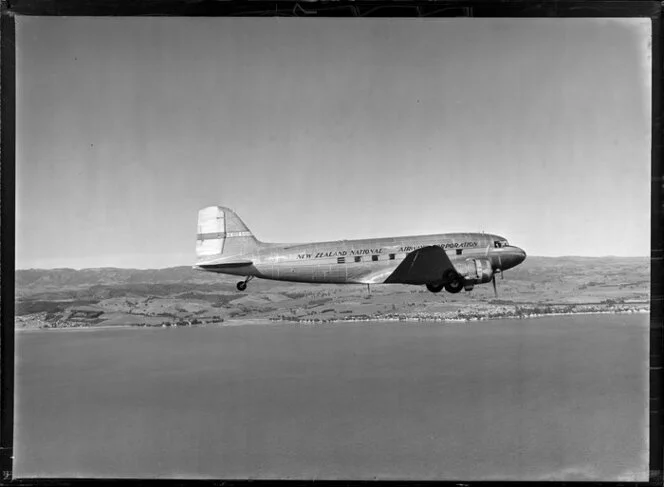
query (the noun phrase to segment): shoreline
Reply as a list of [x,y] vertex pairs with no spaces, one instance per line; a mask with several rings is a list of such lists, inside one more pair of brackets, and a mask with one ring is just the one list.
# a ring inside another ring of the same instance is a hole
[[347,323],[385,322],[408,322],[412,323],[421,322],[450,323],[467,323],[479,321],[535,319],[553,316],[564,316],[614,314],[649,314],[651,309],[637,309],[602,310],[588,311],[542,313],[467,317],[415,316],[404,316],[400,317],[388,316],[376,316],[364,318],[349,318],[316,320],[294,320],[270,318],[240,319],[233,319],[218,323],[208,323],[189,325],[132,325],[78,326],[56,327],[15,328],[15,332],[68,331],[88,331],[118,329],[138,329],[149,328],[153,329],[190,328],[216,328],[246,326],[268,326],[274,324],[311,325],[317,325]]
[[365,318],[354,318],[315,320],[305,320],[271,319],[270,322],[301,324],[318,324],[333,323],[356,322],[381,322],[385,321],[394,322],[432,322],[451,323],[464,322],[485,321],[505,319],[533,319],[554,316],[595,315],[606,314],[645,314],[650,313],[650,309],[631,309],[627,310],[603,310],[591,311],[563,312],[504,315],[495,315],[471,317],[460,317],[420,316],[409,317],[377,316]]

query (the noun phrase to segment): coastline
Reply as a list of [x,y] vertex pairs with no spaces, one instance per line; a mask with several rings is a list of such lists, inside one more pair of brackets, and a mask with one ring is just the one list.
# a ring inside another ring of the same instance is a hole
[[585,311],[557,312],[543,313],[499,314],[464,317],[441,316],[436,313],[424,313],[413,315],[379,315],[363,317],[353,317],[317,319],[291,319],[269,318],[230,319],[222,322],[181,325],[176,324],[168,325],[137,325],[133,324],[119,325],[77,325],[58,327],[35,327],[15,328],[15,332],[58,331],[87,331],[117,329],[170,328],[182,328],[197,327],[195,328],[250,326],[267,326],[277,323],[282,324],[305,325],[375,322],[411,322],[460,323],[506,319],[534,319],[555,316],[568,316],[612,314],[645,314],[650,312],[649,308],[641,307],[642,308],[612,309]]
[[505,319],[530,319],[554,316],[597,315],[604,314],[632,314],[636,313],[643,314],[651,312],[648,308],[635,308],[631,309],[602,310],[584,311],[561,312],[539,313],[481,315],[466,317],[462,317],[440,316],[440,314],[430,314],[424,313],[420,315],[412,316],[405,315],[396,317],[391,315],[378,315],[366,317],[348,317],[344,318],[316,319],[309,320],[305,319],[271,319],[270,322],[315,324],[326,323],[361,322],[375,322],[379,321],[400,322],[440,322],[444,323],[451,322],[464,322],[483,321]]

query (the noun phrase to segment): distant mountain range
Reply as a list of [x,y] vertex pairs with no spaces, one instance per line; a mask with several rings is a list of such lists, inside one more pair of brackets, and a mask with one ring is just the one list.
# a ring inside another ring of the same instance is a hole
[[[69,268],[15,270],[15,283],[17,288],[52,288],[145,283],[149,284],[170,283],[176,282],[198,284],[219,283],[219,280],[233,282],[239,279],[232,276],[226,276],[194,270],[189,266],[174,267],[159,269],[94,268],[77,270]],[[553,274],[557,275],[564,271],[574,275],[590,270],[605,269],[607,277],[615,275],[617,269],[622,274],[631,270],[635,272],[649,272],[649,257],[538,257],[529,256],[523,264],[513,270],[507,271],[505,275],[531,279],[535,281],[545,280]]]
[[39,269],[19,270],[15,272],[16,287],[61,286],[104,285],[136,283],[192,282],[215,280],[215,275],[195,270],[188,266],[160,269],[149,269],[97,268],[76,270],[68,268],[52,269]]

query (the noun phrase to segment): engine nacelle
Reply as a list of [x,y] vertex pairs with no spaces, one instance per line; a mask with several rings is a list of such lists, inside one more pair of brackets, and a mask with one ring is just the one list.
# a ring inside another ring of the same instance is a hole
[[462,262],[455,264],[456,269],[463,278],[466,285],[471,284],[476,284],[487,283],[491,281],[493,277],[493,268],[490,260],[486,258],[473,259],[469,258]]

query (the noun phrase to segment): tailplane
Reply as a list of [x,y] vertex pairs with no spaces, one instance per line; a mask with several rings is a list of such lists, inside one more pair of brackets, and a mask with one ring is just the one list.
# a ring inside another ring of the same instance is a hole
[[224,257],[238,256],[252,252],[258,248],[259,242],[240,218],[230,209],[219,206],[212,206],[201,209],[198,213],[197,241],[196,245],[197,263],[201,263]]

